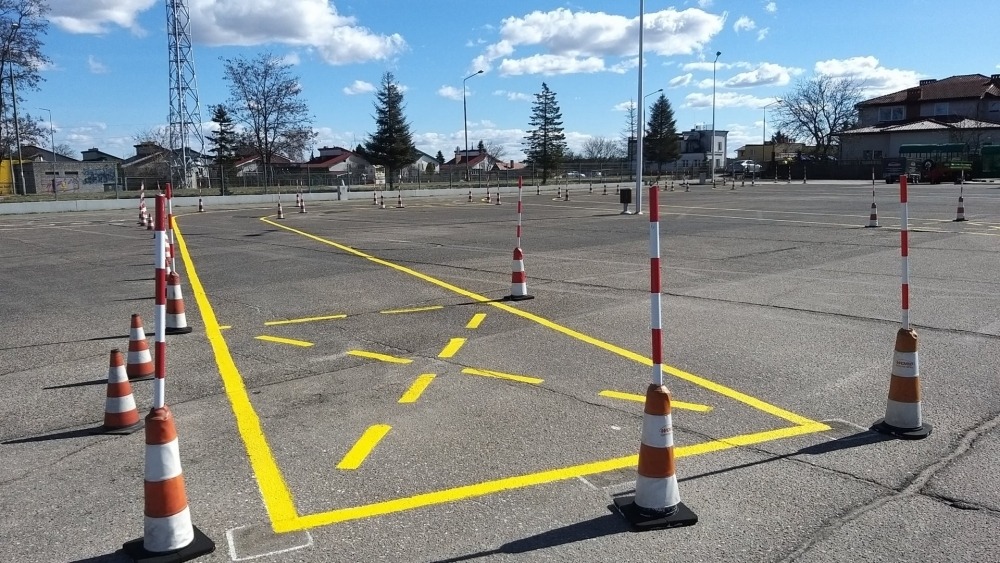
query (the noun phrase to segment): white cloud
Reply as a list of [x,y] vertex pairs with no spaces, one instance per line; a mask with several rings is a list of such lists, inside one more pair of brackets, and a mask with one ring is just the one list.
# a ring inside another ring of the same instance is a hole
[[453,100],[458,101],[463,99],[463,91],[453,86],[447,85],[443,85],[438,89],[437,94],[442,97]]
[[[500,39],[472,61],[472,70],[490,70],[493,61],[504,57],[500,70],[509,73],[522,73],[563,74],[577,72],[623,72],[639,62],[615,61],[605,63],[605,58],[614,57],[636,58],[639,49],[635,39],[638,29],[638,16],[628,17],[600,12],[576,12],[563,8],[546,12],[536,11],[520,17],[510,17],[503,20],[500,30]],[[678,11],[673,7],[644,15],[644,52],[663,56],[697,53],[723,28],[724,17],[693,8]],[[514,55],[519,49],[539,51],[521,54]]]
[[736,21],[733,26],[733,30],[738,33],[742,31],[747,31],[752,30],[756,28],[756,24],[753,20],[746,16],[741,16]]
[[737,74],[721,83],[722,86],[732,88],[740,88],[764,86],[782,86],[786,85],[790,82],[793,75],[798,75],[804,72],[803,68],[787,67],[771,63],[762,63],[756,69],[746,72]]
[[[681,68],[685,71],[713,71],[713,62],[709,61],[696,61],[698,62],[685,63]],[[731,63],[720,61],[716,64],[716,69],[741,68],[752,69],[754,65],[748,62],[739,61]]]
[[281,62],[284,64],[293,66],[300,65],[301,61],[299,54],[295,52],[291,52],[281,57]]
[[713,0],[698,0],[698,5],[699,7],[704,9],[705,8],[711,7],[713,3]]
[[355,95],[373,92],[376,90],[374,84],[360,80],[356,80],[350,85],[342,89],[343,93],[347,95]]
[[89,55],[87,59],[87,63],[89,71],[93,74],[105,74],[109,72],[108,67],[92,55]]
[[503,90],[497,90],[493,92],[493,95],[498,96],[502,96],[506,97],[509,101],[532,101],[535,97],[532,95],[518,92],[514,92]]
[[156,0],[49,0],[49,20],[58,27],[70,33],[85,34],[98,34],[107,33],[112,25],[127,29],[137,34],[144,34],[136,21],[139,14],[159,4]]
[[[740,94],[733,92],[718,92],[715,97],[715,107],[744,107],[757,109],[774,100],[772,98],[761,98],[746,94]],[[685,99],[682,107],[691,108],[712,108],[713,97],[711,93],[699,93],[688,94]]]
[[766,12],[771,13],[776,13],[778,9],[776,2],[772,1],[768,2],[767,2],[764,8]]
[[908,70],[887,68],[880,65],[879,60],[873,56],[860,56],[846,59],[833,59],[817,62],[814,69],[816,73],[836,78],[849,78],[861,81],[866,92],[870,94],[888,93],[916,86],[923,75],[916,71]]
[[769,32],[769,28],[763,28],[758,31],[757,37],[757,41],[763,41],[767,36]]
[[691,72],[686,74],[675,77],[668,81],[668,87],[676,87],[687,86],[692,81],[693,75]]
[[621,102],[613,106],[613,111],[623,111],[621,112],[627,111],[631,109],[636,109],[636,104],[632,99],[627,101]]

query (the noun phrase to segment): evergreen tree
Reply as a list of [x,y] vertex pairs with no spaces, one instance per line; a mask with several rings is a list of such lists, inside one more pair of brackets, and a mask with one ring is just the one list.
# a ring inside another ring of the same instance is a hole
[[234,122],[223,104],[219,104],[211,107],[213,113],[212,121],[218,125],[214,134],[206,135],[206,139],[213,145],[209,151],[214,157],[215,162],[219,169],[221,180],[220,195],[227,195],[230,191],[227,186],[228,182],[235,177],[234,164],[237,158],[237,150],[239,143],[239,137],[236,132]]
[[481,140],[480,140],[477,146],[477,151],[480,153],[485,153],[486,151],[486,147],[483,141]]
[[680,157],[679,146],[679,137],[676,127],[676,123],[673,111],[669,102],[662,93],[655,101],[650,109],[650,114],[644,138],[644,159],[658,164],[658,171],[662,170],[663,164],[676,161]]
[[439,150],[436,155],[435,158],[439,165],[443,165],[445,163],[445,159],[443,153]]
[[554,94],[543,81],[541,93],[535,95],[535,100],[532,104],[532,112],[529,123],[532,128],[525,138],[526,156],[542,174],[542,184],[546,183],[550,173],[558,169],[567,148],[563,127],[562,116],[555,98]]
[[383,74],[374,105],[376,112],[376,132],[370,135],[364,145],[365,157],[371,164],[384,166],[390,191],[394,188],[394,182],[401,169],[413,163],[415,159],[416,149],[413,143],[409,124],[403,114],[404,105],[403,96],[392,73],[387,72]]

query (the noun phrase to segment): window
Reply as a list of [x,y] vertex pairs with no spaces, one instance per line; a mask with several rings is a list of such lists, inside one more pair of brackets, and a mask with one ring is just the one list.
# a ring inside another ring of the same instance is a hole
[[903,106],[891,106],[887,107],[883,107],[879,108],[879,121],[900,121],[904,119],[904,110]]
[[1000,101],[990,101],[988,107],[988,111],[991,112],[1000,112]]
[[949,106],[948,102],[939,102],[934,104],[934,115],[936,116],[949,115]]
[[867,150],[867,149],[862,151],[862,160],[871,160],[873,156],[872,154],[872,150]]
[[723,151],[722,142],[720,141],[717,142],[717,147],[716,151],[719,152]]
[[879,150],[875,150],[874,152],[873,150],[873,159],[878,160],[882,159],[883,157],[883,151]]

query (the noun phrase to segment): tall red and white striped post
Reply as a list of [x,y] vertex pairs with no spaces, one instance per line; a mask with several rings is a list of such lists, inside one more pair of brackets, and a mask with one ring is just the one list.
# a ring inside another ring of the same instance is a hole
[[167,245],[166,266],[168,272],[175,271],[175,251],[173,227],[172,200],[173,195],[171,183],[167,182],[165,186],[166,200],[167,204],[166,231],[167,235],[165,239]]
[[874,424],[872,428],[876,431],[904,439],[920,439],[928,437],[932,430],[931,425],[922,421],[919,375],[918,341],[916,331],[912,329],[910,323],[909,244],[907,175],[900,175],[901,226],[900,231],[901,272],[901,326],[896,335],[889,390],[885,417]]
[[146,205],[145,197],[145,193],[144,182],[140,185],[139,208],[139,219],[138,224],[141,226],[145,226],[148,212]]
[[155,373],[152,408],[145,419],[144,506],[144,536],[123,544],[124,551],[135,561],[188,561],[215,550],[215,543],[193,525],[186,494],[176,429],[172,413],[165,403],[165,358],[166,296],[167,201],[165,195],[158,195],[156,199],[154,245],[156,274],[155,281]]
[[[516,245],[513,251],[511,286],[511,294],[505,297],[505,300],[510,300],[515,301],[533,299],[534,297],[527,293],[526,275],[523,260],[523,253],[521,247],[523,204],[522,196],[523,184],[523,177],[519,176],[518,181],[517,221],[516,232]],[[497,197],[498,197],[497,204],[499,204],[499,187]]]
[[619,497],[614,500],[617,509],[636,529],[647,530],[694,525],[699,518],[681,502],[676,478],[671,408],[671,395],[663,381],[662,348],[662,320],[659,209],[659,187],[653,184],[649,189],[648,207],[650,220],[649,241],[650,258],[651,344],[652,378],[646,392],[635,492],[634,496]]

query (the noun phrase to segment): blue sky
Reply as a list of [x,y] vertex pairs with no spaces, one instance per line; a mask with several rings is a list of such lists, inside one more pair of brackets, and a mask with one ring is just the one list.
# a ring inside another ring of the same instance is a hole
[[[485,72],[466,81],[470,147],[482,139],[504,144],[507,158],[520,159],[533,96],[545,81],[560,103],[569,147],[578,150],[589,137],[621,138],[626,115],[621,107],[638,96],[638,1],[510,1],[505,2],[376,0],[188,0],[202,119],[210,122],[209,106],[227,99],[222,59],[268,51],[294,64],[319,135],[315,146],[356,146],[374,129],[373,91],[384,71],[392,71],[405,89],[406,110],[418,148],[433,155],[440,149],[449,159],[456,147],[463,146],[462,79],[480,68]],[[1000,11],[995,0],[838,0],[834,2],[795,0],[690,0],[676,3],[645,0],[644,93],[663,88],[675,111],[679,130],[712,125],[712,59],[720,51],[715,80],[715,128],[730,131],[730,155],[744,143],[760,143],[764,106],[790,90],[796,81],[821,74],[862,79],[871,95],[905,89],[923,78],[1000,73],[1000,51],[996,47],[996,16]],[[49,121],[40,107],[51,109],[56,141],[79,151],[92,147],[123,157],[132,156],[135,133],[166,125],[169,110],[165,3],[161,0],[49,0],[51,25],[43,48],[51,60],[39,92],[22,92],[28,98],[22,110]]]

